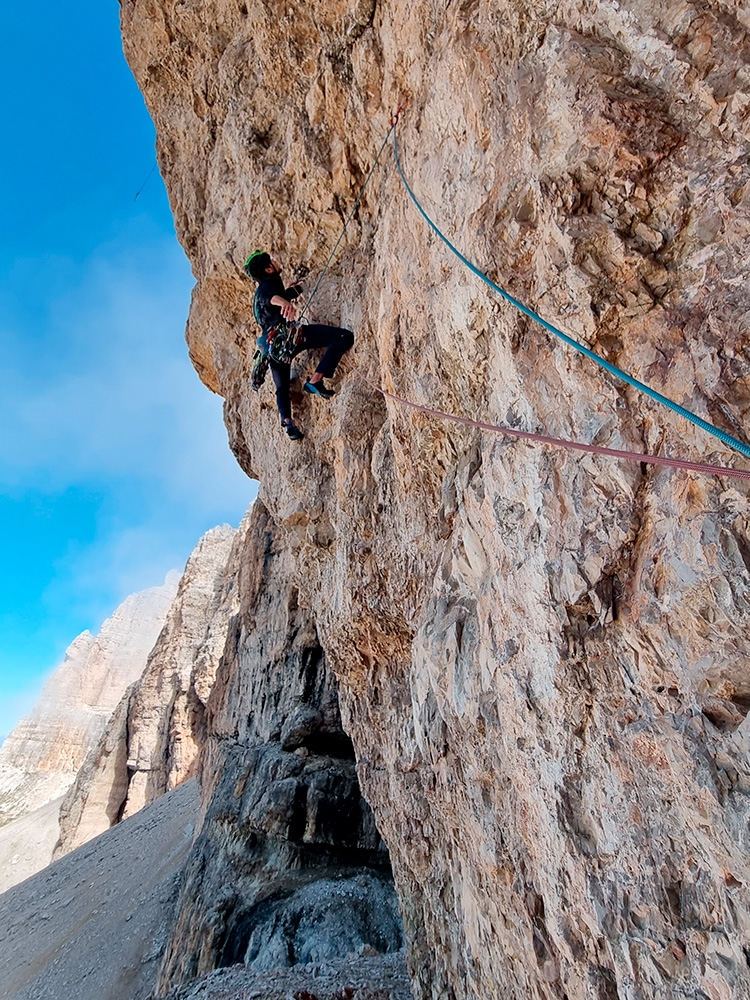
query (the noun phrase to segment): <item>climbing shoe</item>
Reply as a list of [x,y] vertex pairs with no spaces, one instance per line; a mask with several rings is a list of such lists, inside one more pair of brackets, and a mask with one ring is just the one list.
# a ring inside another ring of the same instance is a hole
[[300,440],[305,436],[293,423],[284,425],[284,428],[288,436],[291,440]]
[[303,388],[306,393],[318,395],[326,399],[329,399],[335,395],[335,391],[328,388],[327,389],[322,380],[315,383],[308,381],[305,382]]

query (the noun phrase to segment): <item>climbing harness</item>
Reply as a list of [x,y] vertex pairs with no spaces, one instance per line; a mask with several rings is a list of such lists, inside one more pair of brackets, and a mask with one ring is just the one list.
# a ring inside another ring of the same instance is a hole
[[406,109],[408,98],[405,98],[399,105],[389,121],[389,128],[381,146],[351,210],[345,222],[342,230],[318,278],[299,318],[299,322],[302,322],[303,318],[308,310],[329,267],[355,213],[385,149],[392,133],[395,135],[395,130],[400,116]]
[[621,460],[671,467],[708,475],[727,477],[750,481],[750,470],[738,469],[662,456],[633,452],[567,440],[477,420],[448,413],[405,399],[386,390],[369,379],[359,369],[354,369],[354,373],[371,388],[404,407],[451,422],[511,437],[538,442],[547,445],[615,458]]
[[460,252],[430,217],[420,203],[409,185],[403,172],[399,158],[396,123],[389,129],[393,136],[394,157],[400,178],[410,198],[426,222],[435,233],[462,262],[466,267],[515,308],[571,347],[592,360],[611,374],[682,416],[690,422],[706,431],[746,457],[750,458],[750,446],[737,439],[618,368],[544,319],[494,282]]
[[304,338],[300,321],[290,322],[282,319],[277,326],[268,333],[267,341],[268,345],[268,357],[277,363],[290,364]]

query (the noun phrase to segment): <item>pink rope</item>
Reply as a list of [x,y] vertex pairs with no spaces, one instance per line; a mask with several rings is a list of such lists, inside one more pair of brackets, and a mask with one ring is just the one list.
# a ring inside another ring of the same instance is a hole
[[723,476],[750,481],[750,470],[738,469],[668,457],[620,450],[566,440],[480,421],[443,412],[402,398],[384,389],[373,382],[357,369],[353,372],[376,391],[405,407],[445,420],[462,425],[517,438],[538,442],[551,446],[580,451],[627,461],[665,466],[713,476]]

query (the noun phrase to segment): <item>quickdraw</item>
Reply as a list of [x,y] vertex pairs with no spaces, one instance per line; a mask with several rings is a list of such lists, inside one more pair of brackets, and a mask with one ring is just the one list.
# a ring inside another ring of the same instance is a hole
[[398,123],[400,116],[407,108],[409,99],[407,95],[398,106],[396,110],[391,117],[389,121],[389,125],[391,130],[395,128]]

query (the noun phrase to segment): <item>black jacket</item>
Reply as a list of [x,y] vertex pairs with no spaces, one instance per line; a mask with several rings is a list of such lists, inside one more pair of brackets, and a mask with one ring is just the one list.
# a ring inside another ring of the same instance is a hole
[[280,306],[270,304],[274,296],[278,295],[290,301],[298,298],[301,293],[301,288],[297,284],[285,289],[281,276],[277,273],[266,278],[259,285],[255,293],[254,304],[254,312],[256,320],[261,328],[262,333],[256,342],[263,353],[267,353],[267,342],[268,334],[280,324],[282,317]]

